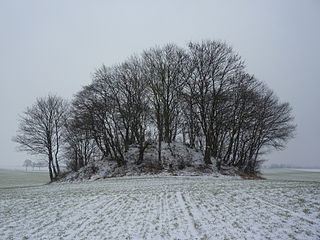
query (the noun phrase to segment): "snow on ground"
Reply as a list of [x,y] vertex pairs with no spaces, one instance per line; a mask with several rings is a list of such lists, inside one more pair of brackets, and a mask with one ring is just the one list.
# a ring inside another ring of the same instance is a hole
[[305,239],[320,239],[320,183],[319,178],[314,181],[270,180],[244,180],[233,178],[197,177],[183,177],[134,177],[118,178],[78,183],[61,183],[25,188],[6,188],[0,187],[0,239]]
[[89,162],[86,166],[80,169],[76,172],[70,172],[62,179],[59,180],[73,182],[87,180],[95,180],[105,178],[120,176],[151,176],[155,174],[159,176],[178,175],[211,175],[220,176],[216,168],[215,160],[212,158],[213,165],[208,166],[203,163],[203,154],[199,151],[188,147],[184,144],[176,142],[171,143],[162,143],[161,160],[162,158],[161,165],[158,160],[158,151],[155,143],[150,144],[144,151],[144,158],[142,164],[138,165],[136,164],[139,156],[139,148],[135,145],[130,146],[127,152],[125,152],[126,165],[119,167],[115,161],[98,160]]

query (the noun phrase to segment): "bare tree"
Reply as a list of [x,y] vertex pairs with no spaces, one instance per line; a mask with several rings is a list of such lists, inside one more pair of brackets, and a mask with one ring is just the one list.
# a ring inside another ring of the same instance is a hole
[[99,141],[104,143],[105,156],[110,156],[112,160],[116,160],[119,166],[127,164],[124,157],[126,134],[128,130],[123,124],[124,123],[121,115],[119,112],[119,103],[117,97],[119,90],[116,85],[116,75],[115,68],[107,68],[103,66],[95,72],[93,82],[90,89],[92,93],[92,108],[94,116],[93,118],[94,122],[93,129],[96,135],[100,136]]
[[144,152],[149,143],[146,140],[146,129],[149,122],[150,124],[149,118],[150,110],[147,83],[143,76],[142,63],[137,57],[133,57],[128,60],[116,68],[116,79],[114,84],[117,91],[114,97],[117,104],[117,109],[120,115],[125,132],[123,136],[123,141],[125,146],[125,150],[127,150],[129,145],[132,144],[137,143],[139,147],[139,157],[137,161],[138,165],[142,163],[143,161]]
[[52,182],[60,173],[59,159],[58,159],[64,122],[67,108],[67,103],[61,98],[54,95],[49,95],[46,97],[37,99],[36,103],[32,106],[28,108],[20,118],[19,128],[16,136],[13,140],[19,144],[19,151],[27,151],[28,153],[38,155],[38,154],[47,156],[50,179]]
[[26,167],[26,172],[27,170],[28,167],[32,167],[33,166],[33,162],[31,160],[27,159],[26,159],[23,164],[24,167]]
[[187,100],[189,104],[193,104],[189,111],[191,111],[189,115],[193,115],[194,111],[197,112],[196,117],[205,139],[204,160],[205,164],[211,164],[211,157],[218,157],[218,142],[221,132],[219,122],[224,111],[223,110],[224,101],[231,83],[232,77],[244,68],[241,58],[233,52],[232,48],[224,43],[213,41],[205,41],[201,43],[190,43],[189,46],[189,65],[190,77],[185,89],[186,93],[191,99]]
[[83,122],[75,118],[74,111],[68,113],[69,117],[65,125],[64,133],[63,137],[64,143],[64,155],[66,158],[67,168],[72,169],[70,170],[76,171],[85,166],[91,161],[92,161],[100,156],[97,150],[98,148],[94,140],[90,131],[86,126],[81,123]]
[[161,142],[163,141],[169,143],[175,140],[178,129],[178,120],[180,113],[180,105],[179,96],[184,85],[185,81],[185,73],[184,68],[186,64],[187,56],[184,51],[184,50],[172,44],[169,44],[164,47],[151,49],[143,53],[143,63],[144,75],[150,91],[150,97],[151,107],[153,114],[152,114],[158,133],[158,159],[161,164]]

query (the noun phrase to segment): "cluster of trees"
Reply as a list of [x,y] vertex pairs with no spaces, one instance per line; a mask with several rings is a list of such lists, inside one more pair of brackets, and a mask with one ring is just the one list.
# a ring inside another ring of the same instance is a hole
[[40,171],[40,168],[45,167],[46,167],[46,163],[41,161],[35,162],[31,161],[33,160],[26,159],[23,164],[23,165],[26,169],[27,172],[28,167],[32,167],[32,170],[34,170],[34,168],[38,168]]
[[[23,150],[48,154],[50,173],[59,174],[58,154],[60,144],[64,146],[64,154],[71,169],[77,170],[97,158],[117,162],[118,166],[126,165],[124,154],[132,144],[139,148],[139,156],[136,165],[143,163],[144,152],[149,144],[157,143],[159,165],[162,165],[161,146],[163,142],[170,143],[179,140],[191,148],[202,151],[204,164],[211,165],[213,158],[219,170],[222,166],[233,166],[247,173],[255,174],[259,167],[264,153],[271,149],[282,149],[293,135],[295,128],[289,104],[280,102],[274,92],[253,76],[247,73],[243,62],[230,46],[222,42],[214,41],[204,41],[199,43],[189,43],[186,49],[171,44],[146,50],[139,56],[132,57],[121,64],[111,67],[101,66],[93,75],[93,82],[76,94],[68,109],[62,99],[55,96],[39,99],[33,108],[28,109],[21,121],[18,134],[15,140],[19,143]],[[40,139],[29,137],[35,135],[40,131],[46,132]],[[41,112],[42,108],[47,106],[54,109]],[[53,98],[57,106],[52,105]]]

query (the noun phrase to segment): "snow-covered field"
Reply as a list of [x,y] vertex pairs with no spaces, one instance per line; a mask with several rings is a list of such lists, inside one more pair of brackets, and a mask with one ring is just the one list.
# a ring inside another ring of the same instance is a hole
[[4,184],[0,184],[0,239],[251,239],[320,239],[320,173],[313,173],[312,178],[308,177],[309,172],[295,173],[298,179],[294,180],[293,170],[285,172],[273,172],[269,170],[265,173],[269,180],[242,180],[234,178],[196,177],[169,177],[151,178],[143,177],[110,179],[79,183],[61,183],[23,188],[17,186],[8,188]]

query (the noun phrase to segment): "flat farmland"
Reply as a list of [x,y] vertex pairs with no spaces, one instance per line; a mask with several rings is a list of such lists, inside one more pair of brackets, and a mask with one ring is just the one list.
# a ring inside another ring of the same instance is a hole
[[[103,180],[74,183],[57,183],[46,185],[37,185],[46,182],[45,176],[39,176],[38,180],[26,180],[24,185],[11,183],[6,185],[2,173],[0,180],[0,239],[304,239],[320,239],[320,173],[291,170],[265,170],[266,180],[245,180],[229,177],[155,177],[115,178]],[[21,176],[17,176],[17,181],[21,181]]]

